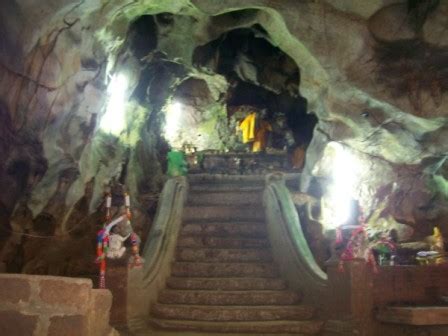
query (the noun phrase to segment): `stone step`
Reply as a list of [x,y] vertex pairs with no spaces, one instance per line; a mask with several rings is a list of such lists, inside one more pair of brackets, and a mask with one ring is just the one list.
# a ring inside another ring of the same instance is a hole
[[286,282],[282,279],[268,278],[198,278],[171,277],[167,279],[167,287],[173,289],[207,290],[223,290],[234,291],[257,290],[282,290],[287,288]]
[[264,221],[264,209],[260,206],[248,206],[244,207],[234,206],[185,206],[183,213],[183,218],[184,222],[192,222],[216,220],[217,221]]
[[241,175],[233,174],[235,175],[221,174],[210,174],[205,173],[201,174],[194,174],[188,175],[188,181],[190,185],[207,184],[217,185],[222,184],[247,185],[259,185],[264,187],[265,181],[265,175]]
[[230,237],[241,238],[245,237],[254,238],[265,238],[267,235],[267,230],[266,225],[255,222],[208,222],[206,223],[192,223],[184,224],[181,229],[180,234],[191,236],[203,236],[226,237]]
[[201,321],[264,321],[287,320],[307,320],[312,318],[314,314],[314,309],[307,306],[249,306],[200,306],[163,304],[157,303],[152,305],[151,310],[152,315],[157,318],[178,320]]
[[[266,174],[252,175],[239,175],[217,174],[193,174],[188,176],[189,188],[190,191],[227,191],[225,190],[234,191],[262,191],[265,186]],[[294,172],[296,173],[282,173],[284,179],[287,186],[297,190],[301,177],[300,173]]]
[[192,192],[212,192],[210,191],[219,192],[233,191],[242,192],[259,192],[261,193],[264,189],[264,185],[250,185],[228,184],[210,184],[204,183],[202,184],[195,184],[189,186],[189,191]]
[[254,277],[273,278],[278,277],[278,268],[272,263],[219,263],[191,262],[174,262],[172,268],[172,275],[182,277],[209,277],[213,278],[220,277]]
[[265,305],[270,306],[275,305],[279,305],[283,306],[296,304],[300,302],[301,297],[297,292],[284,290],[282,291],[242,291],[224,291],[202,290],[179,290],[165,289],[159,293],[158,302],[165,304],[192,305],[213,305],[226,306],[230,305],[245,306],[260,306]]
[[175,257],[177,261],[194,261],[217,262],[268,262],[273,260],[270,249],[221,249],[199,248],[177,248]]
[[270,247],[269,240],[265,239],[241,238],[231,238],[200,236],[188,236],[182,235],[178,237],[177,246],[180,247],[193,247],[216,248],[236,248],[240,249],[245,248],[266,248]]
[[204,335],[210,335],[210,333],[220,333],[251,334],[256,335],[265,334],[292,334],[296,336],[313,335],[317,335],[322,328],[323,322],[319,321],[267,321],[245,322],[216,322],[194,321],[188,321],[168,320],[153,318],[151,318],[147,321],[156,328],[164,329],[179,332],[183,332],[187,331],[204,333]]
[[392,323],[406,325],[422,326],[441,325],[448,326],[448,306],[397,306],[393,307],[384,307],[379,310],[377,314],[377,319],[386,323]]
[[237,205],[241,206],[250,205],[262,204],[262,193],[260,192],[239,190],[233,191],[227,191],[201,191],[191,192],[188,197],[187,202],[188,205]]

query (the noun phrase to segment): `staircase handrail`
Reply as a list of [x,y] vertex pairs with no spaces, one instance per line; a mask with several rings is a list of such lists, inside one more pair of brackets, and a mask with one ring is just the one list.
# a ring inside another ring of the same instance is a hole
[[266,214],[267,224],[274,253],[279,250],[288,251],[280,256],[283,260],[280,265],[285,264],[291,266],[292,263],[295,267],[288,267],[286,274],[290,281],[296,283],[298,287],[305,289],[305,293],[315,297],[325,297],[328,289],[328,279],[327,275],[316,262],[303,232],[298,214],[290,193],[285,184],[285,179],[282,173],[275,173],[267,175],[263,198]]
[[157,299],[157,294],[165,285],[166,280],[170,274],[170,270],[171,262],[174,256],[176,246],[177,236],[181,226],[183,211],[188,189],[188,183],[186,177],[175,177],[168,180],[165,184],[160,196],[155,219],[151,228],[143,250],[142,255],[145,261],[142,269],[132,269],[128,272],[126,313],[129,327],[132,330],[137,330],[142,326],[146,326],[146,320],[151,306]]
[[159,203],[153,225],[151,228],[143,250],[143,256],[145,260],[143,271],[143,279],[145,287],[151,283],[155,278],[161,265],[160,261],[170,242],[166,239],[173,235],[177,236],[177,230],[181,221],[184,203],[186,198],[187,188],[187,182],[185,177],[176,177],[168,180],[165,184],[159,199]]

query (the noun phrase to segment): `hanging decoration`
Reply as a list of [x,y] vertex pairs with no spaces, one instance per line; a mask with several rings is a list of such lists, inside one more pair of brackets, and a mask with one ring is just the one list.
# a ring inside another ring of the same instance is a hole
[[[130,197],[126,192],[124,195],[125,205],[125,210],[123,214],[111,221],[111,216],[112,196],[109,194],[106,195],[106,211],[105,222],[102,229],[98,231],[97,238],[97,257],[96,261],[99,265],[99,288],[105,288],[106,286],[105,278],[106,274],[106,258],[113,259],[118,259],[123,257],[127,249],[122,244],[130,237],[131,247],[131,256],[129,260],[129,268],[141,268],[143,264],[143,260],[139,253],[139,248],[140,240],[137,234],[132,229],[131,220],[132,216],[130,208]],[[124,221],[126,221],[126,226],[130,228],[131,232],[124,237],[117,233],[117,225]]]
[[[140,240],[138,236],[133,230],[130,234],[131,242],[131,250],[132,254],[131,258],[129,262],[129,266],[132,268],[141,268],[143,264],[143,260],[140,255],[139,252],[139,246]],[[129,194],[125,193],[125,204],[127,224],[131,227],[131,221],[132,215],[130,209],[130,198]]]
[[[384,236],[376,237],[372,239],[369,239],[366,221],[361,208],[359,208],[358,226],[353,230],[345,248],[340,256],[339,267],[340,272],[344,270],[344,262],[350,261],[356,259],[364,259],[372,268],[375,273],[378,272],[378,269],[373,250],[390,252],[395,251],[396,247],[390,238]],[[338,227],[336,234],[336,244],[341,244],[343,240],[342,233],[342,229]]]

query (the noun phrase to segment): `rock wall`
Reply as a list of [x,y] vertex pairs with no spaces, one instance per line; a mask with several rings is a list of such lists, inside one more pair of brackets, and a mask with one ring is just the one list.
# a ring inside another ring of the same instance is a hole
[[109,326],[109,313],[112,301],[112,296],[109,290],[92,289],[92,281],[85,279],[75,279],[45,276],[33,276],[10,274],[2,274],[0,278],[0,334],[9,336],[38,335],[58,336],[62,335],[97,336],[107,336],[118,335],[117,331]]
[[[134,219],[138,232],[144,232],[148,229],[159,191],[164,181],[163,170],[167,145],[161,135],[164,122],[164,107],[181,83],[200,72],[212,94],[197,105],[222,120],[222,101],[226,88],[211,76],[205,79],[203,69],[193,69],[195,51],[232,30],[246,28],[253,29],[288,56],[285,68],[291,68],[290,59],[299,67],[299,77],[293,85],[307,101],[308,112],[315,114],[319,120],[309,147],[302,184],[303,191],[308,191],[309,181],[316,177],[313,172],[329,142],[339,142],[393,172],[383,179],[383,169],[374,170],[365,185],[377,184],[368,198],[385,189],[396,202],[391,212],[398,220],[414,225],[423,235],[435,224],[439,224],[447,237],[447,202],[448,105],[446,21],[447,2],[430,0],[431,7],[411,7],[408,1],[376,0],[364,5],[357,1],[235,0],[212,1],[206,0],[148,0],[125,3],[118,1],[43,1],[14,0],[4,5],[0,14],[0,119],[0,186],[4,192],[0,194],[1,248],[0,258],[8,271],[79,275],[88,272],[88,254],[80,262],[79,253],[87,246],[94,248],[94,232],[101,222],[102,195],[107,186],[118,182],[127,184],[135,206]],[[127,75],[125,131],[117,137],[102,131],[100,127],[110,98],[107,88],[116,73]],[[256,66],[245,61],[245,67],[238,70],[248,80],[261,79],[264,87],[275,87],[276,76],[252,73]],[[217,147],[221,145],[213,132],[223,124],[203,118],[199,124]],[[129,29],[142,15],[150,17],[135,29]],[[47,261],[55,255],[64,255],[57,263]],[[375,201],[365,198],[362,203],[371,204],[368,213]],[[140,86],[142,95],[135,97]],[[193,120],[199,115],[191,112]]]

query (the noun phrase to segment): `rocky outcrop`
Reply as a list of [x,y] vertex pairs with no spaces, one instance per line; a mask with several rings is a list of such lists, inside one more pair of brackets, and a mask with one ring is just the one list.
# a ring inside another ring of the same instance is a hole
[[[308,151],[302,186],[305,192],[313,180],[325,181],[313,173],[329,142],[340,142],[379,168],[371,170],[362,185],[375,189],[363,193],[361,201],[371,212],[377,192],[390,189],[395,203],[393,217],[424,232],[435,223],[443,226],[447,223],[445,159],[448,147],[446,60],[448,51],[444,35],[446,3],[429,0],[430,7],[409,7],[408,2],[380,0],[361,5],[353,1],[310,1],[230,0],[220,1],[196,0],[168,1],[148,0],[130,3],[64,0],[57,3],[16,0],[5,4],[0,15],[0,88],[1,144],[0,187],[5,191],[0,197],[4,243],[1,258],[9,271],[66,273],[62,268],[51,269],[49,261],[33,262],[34,257],[52,245],[57,250],[78,244],[93,247],[93,237],[105,187],[118,182],[128,185],[136,210],[135,225],[140,232],[148,224],[164,178],[162,174],[168,145],[163,136],[167,106],[174,96],[188,102],[188,135],[204,147],[227,148],[220,140],[227,136],[225,110],[229,84],[223,77],[204,68],[219,64],[216,53],[205,63],[197,62],[198,49],[220,41],[237,29],[247,29],[256,37],[278,49],[277,58],[264,56],[256,49],[239,48],[236,64],[223,56],[241,82],[262,87],[278,94],[281,90],[297,92],[307,100],[300,109],[291,110],[292,116],[313,112],[319,120]],[[119,127],[126,130],[118,135],[109,134],[105,120],[111,94],[108,90],[118,74],[127,77],[126,88],[120,90],[126,115]],[[68,257],[73,268],[78,263],[75,253]]]

